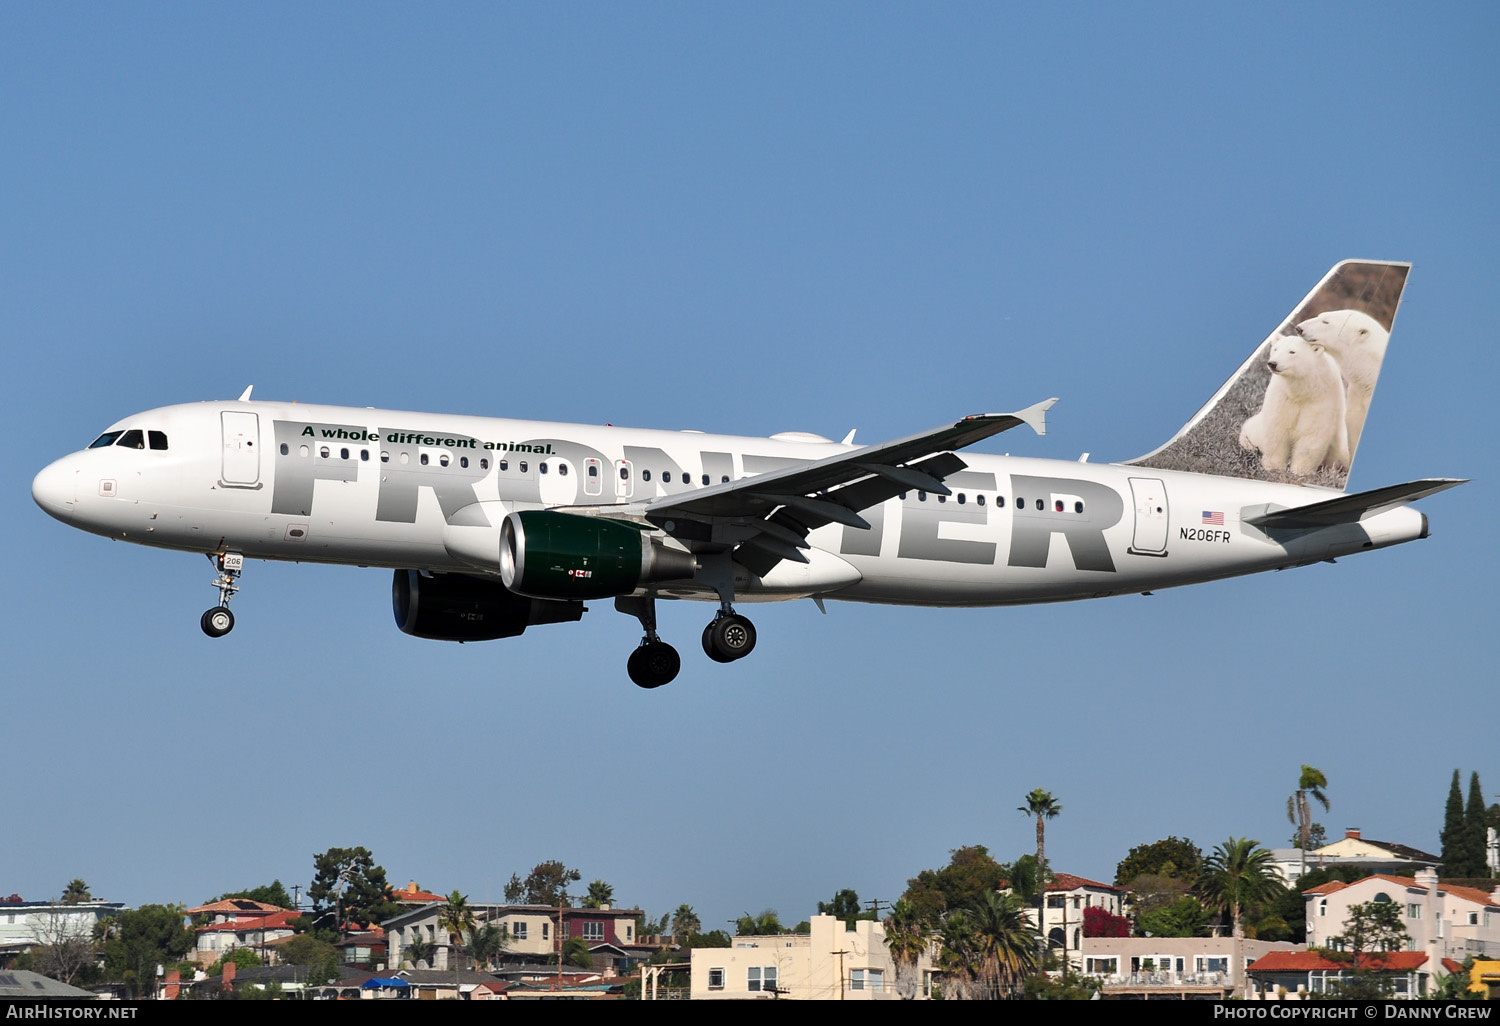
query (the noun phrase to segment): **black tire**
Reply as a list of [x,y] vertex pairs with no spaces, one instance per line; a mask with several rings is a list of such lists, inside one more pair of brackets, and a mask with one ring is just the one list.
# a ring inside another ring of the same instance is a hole
[[648,689],[659,687],[671,682],[680,672],[681,658],[674,647],[664,642],[656,641],[639,646],[627,660],[627,673],[637,686]]
[[200,625],[204,633],[212,638],[217,638],[227,635],[234,627],[234,616],[227,606],[218,606],[205,611],[200,620]]
[[709,625],[708,638],[712,650],[711,655],[715,658],[725,662],[733,661],[749,655],[756,645],[756,634],[754,626],[747,618],[735,614],[718,618]]
[[732,662],[732,658],[723,656],[715,649],[712,637],[715,621],[705,625],[702,636],[702,646],[705,653],[711,660],[721,663]]

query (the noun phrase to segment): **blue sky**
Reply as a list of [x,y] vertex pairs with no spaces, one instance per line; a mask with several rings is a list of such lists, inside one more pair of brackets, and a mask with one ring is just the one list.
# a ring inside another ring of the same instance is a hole
[[[1231,835],[1286,842],[1285,800],[1305,762],[1329,775],[1328,825],[1433,850],[1453,768],[1500,788],[1492,730],[1496,475],[1494,428],[1498,9],[1488,5],[707,5],[49,4],[0,7],[0,338],[4,350],[4,521],[11,563],[0,607],[9,665],[0,734],[12,797],[0,892],[53,897],[75,875],[112,900],[196,902],[230,888],[309,880],[314,852],[367,845],[395,880],[497,900],[508,876],[557,857],[655,913],[692,903],[709,926],[772,906],[793,922],[844,886],[887,901],[958,845],[981,843],[1008,861],[1035,844],[1020,800],[1040,786],[1063,802],[1047,841],[1055,868],[1107,880],[1130,847],[1176,833],[1208,849]],[[125,414],[172,403],[235,396],[253,382],[258,398],[766,435],[788,429],[873,441],[1058,395],[1045,439],[1012,433],[979,448],[1054,458],[1130,459],[1167,439],[1340,257],[1412,260],[1415,265],[1351,481],[1355,490],[1435,475],[1475,481],[1425,502],[1432,539],[1328,565],[1134,598],[1023,609],[946,611],[797,603],[756,607],[757,653],[722,668],[693,653],[709,607],[666,605],[661,629],[688,657],[672,687],[640,693],[622,672],[638,627],[599,602],[581,624],[533,628],[521,639],[461,647],[406,638],[391,623],[388,571],[252,563],[230,638],[209,642],[196,620],[213,599],[204,558],[131,547],[66,529],[31,504],[32,475]]]

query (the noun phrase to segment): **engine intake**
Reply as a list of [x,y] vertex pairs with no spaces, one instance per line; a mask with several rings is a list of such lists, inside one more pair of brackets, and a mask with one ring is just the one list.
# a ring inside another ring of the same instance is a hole
[[448,574],[425,577],[415,570],[395,570],[393,584],[393,611],[398,628],[406,634],[427,639],[465,642],[520,636],[527,627],[541,624],[578,621],[585,610],[580,601],[545,601],[513,593],[499,583],[457,574]]
[[524,511],[510,514],[502,523],[499,558],[502,581],[513,592],[542,599],[591,599],[632,594],[641,584],[693,578],[697,568],[695,556],[683,550],[669,547],[652,529],[626,522],[545,511]]

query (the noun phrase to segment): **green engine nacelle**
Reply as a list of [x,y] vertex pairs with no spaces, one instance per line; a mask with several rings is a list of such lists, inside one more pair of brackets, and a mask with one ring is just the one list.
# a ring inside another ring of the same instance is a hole
[[501,577],[506,587],[517,594],[543,599],[590,599],[629,595],[644,583],[692,578],[697,568],[695,557],[686,551],[667,547],[650,529],[619,521],[545,511],[525,511],[510,514],[502,523],[499,558]]

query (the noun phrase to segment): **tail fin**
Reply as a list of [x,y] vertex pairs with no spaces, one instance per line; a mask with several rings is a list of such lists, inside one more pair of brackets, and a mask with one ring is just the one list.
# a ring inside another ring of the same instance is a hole
[[1345,488],[1411,264],[1349,260],[1338,263],[1185,426],[1164,445],[1127,465],[1322,486]]

